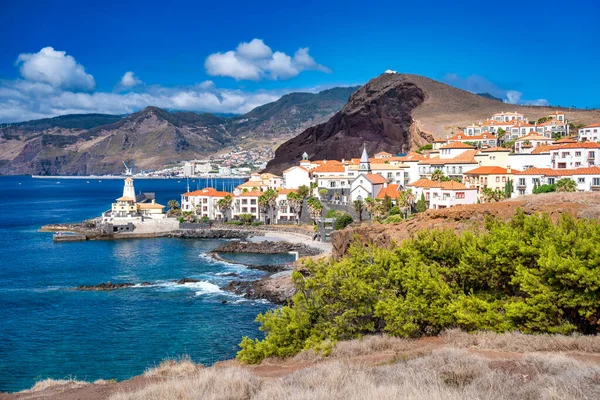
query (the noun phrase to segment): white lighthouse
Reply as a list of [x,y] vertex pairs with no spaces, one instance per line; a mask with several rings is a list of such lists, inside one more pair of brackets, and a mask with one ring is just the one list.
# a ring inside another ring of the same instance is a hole
[[130,198],[131,200],[135,200],[136,196],[135,197],[134,183],[133,185],[134,180],[129,177],[125,179],[123,193],[123,198]]

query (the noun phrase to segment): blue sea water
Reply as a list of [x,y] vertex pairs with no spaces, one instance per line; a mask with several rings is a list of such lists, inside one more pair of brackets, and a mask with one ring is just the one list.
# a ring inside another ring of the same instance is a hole
[[[218,240],[171,239],[167,238],[54,243],[50,233],[37,232],[40,226],[51,223],[77,221],[100,215],[122,191],[123,182],[119,180],[48,180],[22,177],[0,177],[0,387],[0,391],[16,391],[31,387],[38,379],[74,377],[85,380],[106,379],[122,380],[139,374],[166,358],[188,355],[195,361],[208,365],[220,360],[235,357],[242,336],[259,336],[255,316],[274,305],[261,301],[252,301],[221,290],[230,280],[239,278],[228,276],[231,271],[249,280],[261,276],[262,272],[246,268],[242,263],[265,264],[291,261],[287,257],[231,255],[230,263],[211,259],[204,254],[218,245]],[[186,186],[185,180],[135,180],[136,191],[155,192],[158,203],[165,204],[171,199],[179,199]],[[70,290],[79,285],[92,285],[107,281],[140,283],[148,280],[154,285],[102,292]],[[173,281],[186,277],[201,279],[199,283],[177,285]],[[204,182],[189,182],[193,188],[202,187]],[[227,183],[215,182],[219,188]]]

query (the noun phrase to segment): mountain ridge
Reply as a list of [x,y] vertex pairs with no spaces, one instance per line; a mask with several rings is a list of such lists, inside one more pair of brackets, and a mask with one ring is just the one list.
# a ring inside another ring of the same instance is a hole
[[207,113],[197,113],[182,111],[169,111],[151,106],[126,116],[117,116],[106,114],[75,114],[0,126],[0,174],[77,175],[119,173],[122,169],[122,159],[135,159],[141,169],[155,169],[169,163],[209,156],[230,147],[245,148],[270,147],[287,139],[309,126],[326,120],[343,106],[348,97],[358,87],[339,87],[316,93],[291,93],[274,102],[263,105],[241,116],[226,117]]

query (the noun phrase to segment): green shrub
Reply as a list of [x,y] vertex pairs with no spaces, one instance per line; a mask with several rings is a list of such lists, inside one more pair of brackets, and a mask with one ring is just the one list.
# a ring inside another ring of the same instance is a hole
[[181,216],[177,218],[179,223],[183,223],[185,219],[183,219],[185,218]]
[[243,222],[243,224],[249,225],[252,222],[253,218],[254,218],[252,214],[247,213],[243,213],[238,215],[239,219]]
[[394,206],[390,208],[389,212],[389,216],[394,216],[400,214],[400,211],[398,206]]
[[342,215],[347,213],[345,213],[345,212],[332,209],[329,209],[325,215],[325,218],[337,218]]
[[258,226],[263,225],[263,222],[261,221],[255,221],[250,224],[253,226]]
[[467,331],[484,330],[500,332],[516,330],[526,333],[600,333],[600,237],[600,221],[576,219],[566,214],[555,224],[547,215],[525,216],[520,209],[510,221],[486,220],[484,231],[458,233],[450,230],[426,230],[390,249],[352,245],[347,256],[339,260],[307,260],[304,265],[306,273],[294,272],[292,276],[297,291],[288,306],[262,314],[257,319],[266,335],[263,340],[243,339],[238,357],[243,362],[256,363],[269,356],[288,357],[304,349],[328,350],[335,341],[357,338],[363,335],[384,332],[394,336],[411,337],[437,334],[445,329],[460,328]]
[[244,225],[244,222],[239,220],[232,220],[234,221],[230,221],[226,222],[226,224],[239,226]]
[[335,230],[339,230],[343,229],[354,222],[353,217],[346,213],[343,213],[337,217],[336,221]]
[[548,193],[557,191],[556,190],[556,188],[554,184],[544,184],[533,189],[533,194]]
[[404,220],[402,216],[400,215],[391,215],[382,221],[383,224],[395,223],[400,222]]
[[209,217],[205,216],[204,216],[200,218],[200,222],[205,223],[209,223],[210,221]]

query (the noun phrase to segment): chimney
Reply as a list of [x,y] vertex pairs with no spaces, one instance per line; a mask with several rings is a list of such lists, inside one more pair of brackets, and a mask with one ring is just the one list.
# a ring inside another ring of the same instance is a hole
[[155,199],[152,199],[151,202],[151,204],[155,204]]
[[507,169],[507,174],[511,174],[512,172],[512,170],[509,166]]

